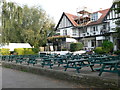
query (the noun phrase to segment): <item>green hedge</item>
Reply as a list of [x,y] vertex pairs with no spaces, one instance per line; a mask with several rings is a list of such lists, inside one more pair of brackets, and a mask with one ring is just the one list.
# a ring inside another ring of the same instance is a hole
[[94,50],[95,53],[100,54],[104,54],[105,53],[102,47],[96,47]]
[[67,48],[63,48],[62,51],[67,51]]
[[79,42],[80,43],[71,43],[70,46],[70,50],[71,52],[78,51],[82,49],[83,49],[83,44]]
[[17,55],[26,55],[35,54],[37,53],[33,51],[33,48],[16,48],[13,50],[17,53],[19,54]]
[[102,47],[105,53],[109,53],[109,52],[113,51],[113,43],[107,40],[104,40],[102,44]]
[[27,55],[31,54],[35,54],[35,53],[32,48],[24,48],[24,54]]
[[11,50],[7,48],[3,48],[1,49],[0,50],[0,54],[5,55],[10,55],[10,51],[8,50]]
[[19,54],[17,55],[24,55],[24,48],[16,48],[13,50],[17,53]]
[[116,50],[118,51],[114,51],[114,54],[120,55],[120,50]]

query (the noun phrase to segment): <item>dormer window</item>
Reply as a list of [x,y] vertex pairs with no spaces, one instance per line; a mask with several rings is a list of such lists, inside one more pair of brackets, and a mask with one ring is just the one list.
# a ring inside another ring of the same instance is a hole
[[91,14],[91,21],[97,21],[98,19],[98,12],[96,13]]

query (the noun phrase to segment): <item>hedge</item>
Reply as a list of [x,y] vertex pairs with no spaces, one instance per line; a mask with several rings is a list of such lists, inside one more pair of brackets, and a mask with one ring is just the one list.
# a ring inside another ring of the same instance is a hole
[[17,55],[26,55],[35,54],[35,53],[32,48],[16,48],[13,50],[17,53],[19,54]]
[[24,54],[27,55],[31,54],[35,54],[35,53],[32,48],[24,48]]
[[24,55],[24,48],[16,48],[13,50],[17,53],[19,54],[17,55]]
[[79,42],[80,43],[71,43],[70,46],[70,50],[71,52],[78,51],[82,49],[83,49],[83,44]]
[[100,54],[104,54],[105,53],[102,47],[96,47],[94,50],[95,53]]
[[7,48],[3,48],[1,49],[0,50],[0,54],[5,55],[10,55],[10,51],[8,50],[11,50]]
[[114,54],[120,55],[120,50],[116,50],[118,51],[114,51]]
[[103,47],[104,52],[108,53],[112,51],[113,51],[113,43],[111,41],[105,40],[104,40],[102,44],[102,49]]

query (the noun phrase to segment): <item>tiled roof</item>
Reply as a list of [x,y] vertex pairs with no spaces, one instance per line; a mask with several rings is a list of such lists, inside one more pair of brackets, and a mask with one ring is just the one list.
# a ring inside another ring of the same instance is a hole
[[83,24],[82,22],[82,24],[78,24],[75,20],[79,18],[83,19],[81,18],[83,17],[78,17],[78,16],[67,13],[64,12],[56,27],[56,29],[59,25],[64,15],[66,16],[71,23],[72,25],[76,27],[77,26],[82,27],[80,26],[87,25],[87,26],[92,25],[100,24],[104,21],[103,20],[108,12],[110,10],[108,9],[104,9],[106,10],[102,10],[95,12],[92,13],[97,13],[98,12],[102,14],[98,20],[96,21],[89,21]]
[[74,20],[79,17],[68,13],[65,13],[65,14],[74,26],[78,26],[78,25]]
[[[102,14],[98,20],[96,21],[91,21],[86,24],[87,25],[94,25],[102,23],[103,20],[107,13],[108,13],[109,9],[104,9],[106,10],[102,10],[95,12],[92,13],[97,13],[98,12]],[[68,13],[65,13],[65,14],[74,26],[81,26],[82,24],[81,25],[77,24],[74,20],[79,17]]]
[[102,14],[100,18],[96,21],[94,21],[88,24],[89,25],[93,25],[102,23],[103,20],[107,13],[108,13],[109,9],[104,9],[106,10],[101,10],[93,13],[97,13],[98,12]]

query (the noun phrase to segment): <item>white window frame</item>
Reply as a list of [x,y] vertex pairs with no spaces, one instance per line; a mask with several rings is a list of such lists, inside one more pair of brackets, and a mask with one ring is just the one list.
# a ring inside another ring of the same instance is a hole
[[64,29],[63,31],[63,35],[67,35],[67,29]]
[[72,29],[72,35],[75,36],[77,35],[77,30],[76,29]]

